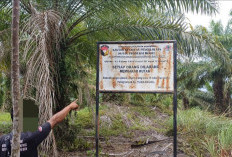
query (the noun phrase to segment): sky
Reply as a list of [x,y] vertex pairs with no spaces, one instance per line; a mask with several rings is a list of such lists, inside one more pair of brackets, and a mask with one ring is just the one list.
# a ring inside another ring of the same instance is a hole
[[195,27],[197,25],[202,25],[208,28],[211,20],[217,21],[221,20],[222,23],[225,28],[229,19],[229,15],[230,11],[232,8],[232,0],[219,0],[219,10],[218,8],[219,13],[215,14],[217,15],[210,16],[199,14],[194,13],[196,14],[190,13],[186,14],[186,15],[190,22],[193,27]]

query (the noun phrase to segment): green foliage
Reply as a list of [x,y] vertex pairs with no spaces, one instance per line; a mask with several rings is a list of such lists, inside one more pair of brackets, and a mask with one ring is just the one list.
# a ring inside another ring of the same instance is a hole
[[210,153],[211,157],[218,157],[219,154],[217,153],[218,151],[216,145],[215,147],[216,143],[215,145],[215,139],[213,138],[207,137],[209,138],[205,138],[205,142],[202,143],[205,145],[205,146],[208,152]]
[[89,149],[93,148],[93,143],[88,142],[85,138],[78,138],[78,137],[72,142],[68,143],[68,145],[63,144],[62,145],[60,140],[58,140],[57,145],[58,143],[58,148],[62,150],[63,151],[74,151],[79,150],[77,151],[82,151],[91,150]]
[[173,101],[172,97],[165,97],[167,98],[163,99],[162,103],[167,109],[171,109],[169,108],[172,107],[173,103]]
[[[79,147],[78,143],[76,142],[78,133],[79,133],[81,129],[78,127],[74,125],[69,125],[69,127],[66,126],[68,126],[67,121],[65,121],[61,123],[64,123],[64,125],[60,125],[55,128],[54,131],[55,135],[58,137],[56,141],[57,143],[57,148],[60,150],[69,151],[73,150],[77,147]],[[64,129],[67,131],[63,132],[60,130],[62,130]]]
[[6,79],[3,74],[4,73],[0,73],[0,109],[2,105],[3,105],[5,97],[6,85],[5,81],[6,83]]
[[1,112],[0,110],[0,121],[3,121],[8,123],[12,121],[11,120],[10,113],[5,112]]
[[218,135],[219,145],[221,149],[230,150],[232,147],[232,124],[228,124],[230,125],[227,125],[223,128],[221,130]]
[[93,144],[88,142],[86,139],[82,138],[77,138],[73,144],[73,148],[69,148],[69,151],[73,151],[80,150],[80,151],[89,150],[91,148],[93,148]]
[[150,98],[149,104],[155,107],[157,107],[162,110],[160,111],[168,114],[171,115],[172,115],[173,99],[173,95],[159,94],[154,94],[153,96],[152,94],[151,100]]
[[125,135],[127,133],[128,129],[121,116],[122,115],[113,115],[115,116],[110,118],[114,119],[112,121],[112,125],[110,127],[105,125],[101,127],[100,137],[101,136],[105,137],[114,136]]
[[[94,136],[94,132],[93,127],[94,129],[93,118],[93,113],[88,109],[90,108],[86,107],[82,109],[80,109],[77,113],[77,114],[73,112],[69,115],[65,122],[68,122],[69,127],[64,128],[62,127],[66,125],[59,125],[55,130],[57,138],[57,145],[60,150],[66,151],[70,151],[81,150],[81,151],[88,150],[92,148],[93,148],[93,144],[87,141],[84,136]],[[58,131],[61,129],[66,129],[65,134],[59,134],[62,133]],[[85,131],[87,130],[90,129],[90,131],[89,132]],[[81,137],[78,135],[83,135],[83,137]]]
[[[184,139],[183,147],[181,149],[190,154],[192,154],[191,150],[194,150],[194,153],[202,156],[206,156],[205,151],[206,149],[211,155],[212,156],[216,156],[223,150],[230,150],[232,147],[232,125],[231,120],[232,119],[221,116],[216,116],[206,111],[204,111],[198,108],[195,108],[184,111],[178,111],[177,123],[178,125],[178,132],[180,132],[185,136],[181,136],[182,139]],[[172,130],[172,119],[170,119],[168,123],[170,130]]]
[[149,116],[154,116],[150,108],[148,107],[157,107],[161,109],[162,111],[171,115],[172,113],[173,98],[172,95],[156,94],[148,94],[142,93],[144,94],[138,93],[127,93],[129,94],[121,93],[113,93],[111,94],[107,93],[103,93],[105,94],[100,94],[100,101],[110,102],[119,105],[124,105],[126,106],[130,104],[130,105],[134,105],[130,108],[134,111],[136,111],[140,113],[141,115],[151,117]]
[[[141,130],[145,131],[151,129],[155,129],[150,125],[143,121],[147,118],[150,119],[155,119],[156,115],[154,111],[151,110],[152,106],[148,105],[135,106],[133,105],[123,106],[119,106],[123,109],[119,109],[117,105],[113,104],[104,105],[104,103],[100,103],[100,137],[104,137],[106,140],[113,136],[123,136],[127,138],[131,138],[135,136],[133,131]],[[71,130],[68,130],[70,137],[66,137],[63,135],[59,135],[58,142],[58,148],[67,151],[71,151],[76,149],[87,150],[91,155],[91,148],[93,148],[92,143],[86,142],[88,140],[84,140],[85,136],[90,137],[95,137],[95,128],[94,130],[95,120],[93,123],[93,112],[87,107],[84,108],[79,110],[76,116],[74,112],[68,117],[69,123]],[[104,121],[101,117],[107,117],[110,121]],[[64,138],[68,138],[67,142],[63,142]],[[149,123],[153,123],[153,121],[148,121]],[[128,111],[128,107],[130,108]]]
[[[87,129],[92,128],[94,127],[93,120],[93,113],[88,109],[90,108],[86,107],[85,108],[80,110],[79,112],[78,110],[77,116],[75,120],[75,125],[80,128],[83,129]],[[72,121],[71,119],[70,121]]]
[[135,112],[140,114],[142,116],[150,117],[154,116],[155,112],[154,114],[154,111],[150,110],[152,109],[146,106],[147,105],[142,104],[141,106],[131,107],[131,110]]
[[215,22],[213,19],[210,23],[210,32],[211,30],[212,34],[217,35],[223,35],[224,33],[223,26],[221,22],[222,21]]
[[88,150],[87,153],[88,157],[94,157],[95,155],[95,151],[91,150]]
[[101,96],[101,100],[104,102],[112,102],[116,104],[121,105],[125,103],[125,97],[126,99],[125,94],[121,93],[103,93]]
[[1,112],[0,110],[0,133],[4,134],[9,133],[11,132],[12,126],[12,122],[10,116],[10,114],[5,112]]
[[[201,26],[196,27],[193,31],[204,36],[211,36],[211,40],[218,44],[222,46],[224,50],[227,50],[227,52],[223,53],[227,59],[223,60],[218,56],[211,53],[212,50],[210,48],[206,47],[204,51],[198,55],[191,55],[187,57],[183,57],[183,60],[180,60],[178,67],[178,79],[179,83],[178,92],[182,99],[188,100],[190,106],[200,106],[205,109],[208,108],[212,111],[218,111],[222,113],[224,112],[231,106],[230,101],[231,89],[232,85],[231,80],[231,74],[232,68],[231,64],[232,48],[230,44],[232,40],[231,35],[232,26],[231,28],[231,19],[229,19],[228,23],[226,28],[224,29],[220,21],[211,21],[209,30]],[[202,86],[206,91],[203,92],[199,90]],[[217,52],[222,53],[222,49]]]

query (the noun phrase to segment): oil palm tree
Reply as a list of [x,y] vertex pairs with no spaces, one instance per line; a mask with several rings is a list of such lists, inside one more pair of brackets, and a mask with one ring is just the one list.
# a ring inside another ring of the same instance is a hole
[[[231,93],[230,88],[231,90],[231,77],[232,77],[231,73],[232,69],[231,68],[227,69],[229,68],[218,67],[218,68],[213,74],[214,79],[213,82],[213,86],[215,98],[216,107],[217,106],[222,110],[220,111],[225,111],[230,105]],[[210,28],[210,33],[214,35],[216,39],[220,41],[224,47],[228,50],[230,57],[232,54],[232,48],[231,44],[228,44],[232,41],[231,30],[232,32],[231,24],[232,26],[231,20],[232,18],[231,18],[227,25],[225,31],[220,21],[218,22],[211,21]],[[231,64],[231,59],[230,62]]]
[[[231,72],[232,70],[231,63],[232,47],[230,43],[232,39],[231,36],[231,21],[230,19],[224,31],[222,24],[219,20],[219,22],[211,21],[209,31],[205,28],[200,26],[197,28],[199,33],[205,35],[211,35],[214,41],[221,44],[227,49],[228,54],[227,54],[230,58],[228,61],[228,66],[223,65],[218,57],[208,54],[204,54],[204,56],[201,56],[201,61],[194,61],[183,63],[182,62],[183,66],[181,66],[179,76],[180,80],[182,80],[182,86],[180,91],[182,91],[183,99],[187,99],[182,102],[189,102],[190,97],[194,96],[196,91],[197,91],[205,85],[210,86],[212,83],[212,89],[203,92],[209,96],[204,97],[207,101],[201,101],[202,104],[207,104],[203,102],[211,103],[211,109],[214,103],[216,108],[220,112],[225,112],[230,107],[231,103]],[[212,104],[212,94],[214,99]],[[190,95],[185,93],[191,93]]]
[[209,61],[209,59],[205,60],[203,60],[195,62],[191,60],[187,61],[180,61],[178,65],[178,94],[181,99],[182,99],[182,103],[184,108],[187,109],[190,107],[196,106],[200,106],[205,109],[215,110],[214,104],[215,100],[214,99],[213,89],[210,84],[210,82],[212,79],[212,73],[214,72],[214,68],[212,68],[216,65],[217,66],[214,62],[215,61]]
[[20,91],[19,72],[19,30],[20,10],[20,1],[18,0],[13,0],[12,22],[12,28],[11,26],[12,34],[12,50],[11,65],[12,93],[12,97],[13,115],[13,131],[11,149],[11,155],[12,157],[16,157],[20,156],[20,138],[19,117],[19,113],[20,109],[19,108]]

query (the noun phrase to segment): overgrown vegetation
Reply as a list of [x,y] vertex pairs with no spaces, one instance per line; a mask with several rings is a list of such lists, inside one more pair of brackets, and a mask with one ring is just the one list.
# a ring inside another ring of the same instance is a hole
[[[189,155],[202,156],[206,156],[209,154],[213,157],[217,157],[224,153],[224,156],[231,154],[232,144],[232,135],[231,137],[232,125],[231,118],[225,117],[224,115],[218,116],[214,115],[207,111],[202,110],[198,108],[193,108],[188,110],[179,110],[177,119],[178,129],[178,134],[181,141],[180,148],[184,150]],[[172,119],[168,120],[169,129],[172,130]]]
[[[203,156],[209,155],[213,157],[217,157],[223,154],[229,154],[232,147],[232,123],[230,118],[223,115],[217,116],[207,111],[205,111],[199,108],[193,108],[188,110],[178,110],[178,115],[177,119],[178,129],[179,144],[178,148],[182,150],[188,155]],[[150,129],[155,130],[161,133],[172,132],[173,125],[172,116],[170,112],[172,104],[168,105],[170,110],[165,114],[170,115],[170,119],[166,121],[164,118],[162,122],[157,117],[156,112],[151,109],[155,109],[161,111],[168,106],[164,102],[170,102],[172,96],[166,96],[150,94],[143,94],[141,95],[149,100],[147,97],[153,97],[152,101],[146,101],[142,104],[137,103],[132,105],[126,104],[122,105],[102,102],[100,106],[100,137],[106,140],[113,137],[122,136],[126,138],[135,138],[135,131],[145,131]],[[84,107],[77,112],[77,116],[73,111],[68,117],[71,128],[68,132],[71,136],[69,136],[74,142],[64,142],[68,139],[63,140],[63,137],[66,138],[67,136],[60,136],[57,142],[59,149],[63,151],[76,151],[76,150],[88,152],[90,156],[94,154],[94,141],[95,131],[94,127],[95,123],[93,120],[93,113],[88,107]],[[11,122],[9,113],[5,113],[1,112],[0,117],[0,133],[6,133],[10,131],[11,127]],[[162,98],[162,104],[153,103]],[[158,99],[154,101],[154,96]],[[157,128],[158,123],[160,125],[158,129]],[[142,120],[146,119],[146,121]]]
[[[143,97],[142,101],[135,101],[133,95],[131,95],[131,101],[136,102],[136,104],[133,104],[129,101],[122,102],[121,99],[115,100],[112,102],[101,102],[100,105],[100,138],[104,138],[106,140],[113,137],[121,136],[125,138],[133,138],[136,136],[135,131],[142,131],[155,130],[160,132],[165,130],[155,127],[159,125],[165,125],[160,121],[164,121],[163,119],[159,119],[156,110],[162,111],[160,108],[161,104],[154,103],[155,99],[163,97],[163,101],[168,102],[170,101],[170,96],[159,96],[152,94],[140,94],[141,97]],[[75,113],[70,114],[68,118],[71,126],[70,134],[72,134],[71,138],[73,138],[75,142],[71,143],[65,143],[62,137],[66,137],[61,135],[60,134],[58,141],[58,147],[64,151],[71,151],[76,149],[81,150],[92,150],[94,145],[95,129],[94,130],[95,125],[94,116],[91,109],[87,107],[81,108],[81,110],[77,112],[77,116]],[[111,97],[112,94],[105,95],[103,97]],[[167,104],[162,106],[167,109]],[[172,106],[171,102],[168,106]],[[91,140],[85,140],[89,138]],[[123,96],[128,96],[127,94]]]

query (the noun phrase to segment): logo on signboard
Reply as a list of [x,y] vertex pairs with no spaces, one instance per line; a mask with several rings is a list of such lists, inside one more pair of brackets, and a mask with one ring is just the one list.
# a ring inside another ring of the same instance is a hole
[[109,46],[105,45],[102,45],[100,49],[101,51],[101,55],[106,56],[109,54]]
[[165,48],[165,51],[168,52],[169,52],[172,47],[169,45],[168,44]]

